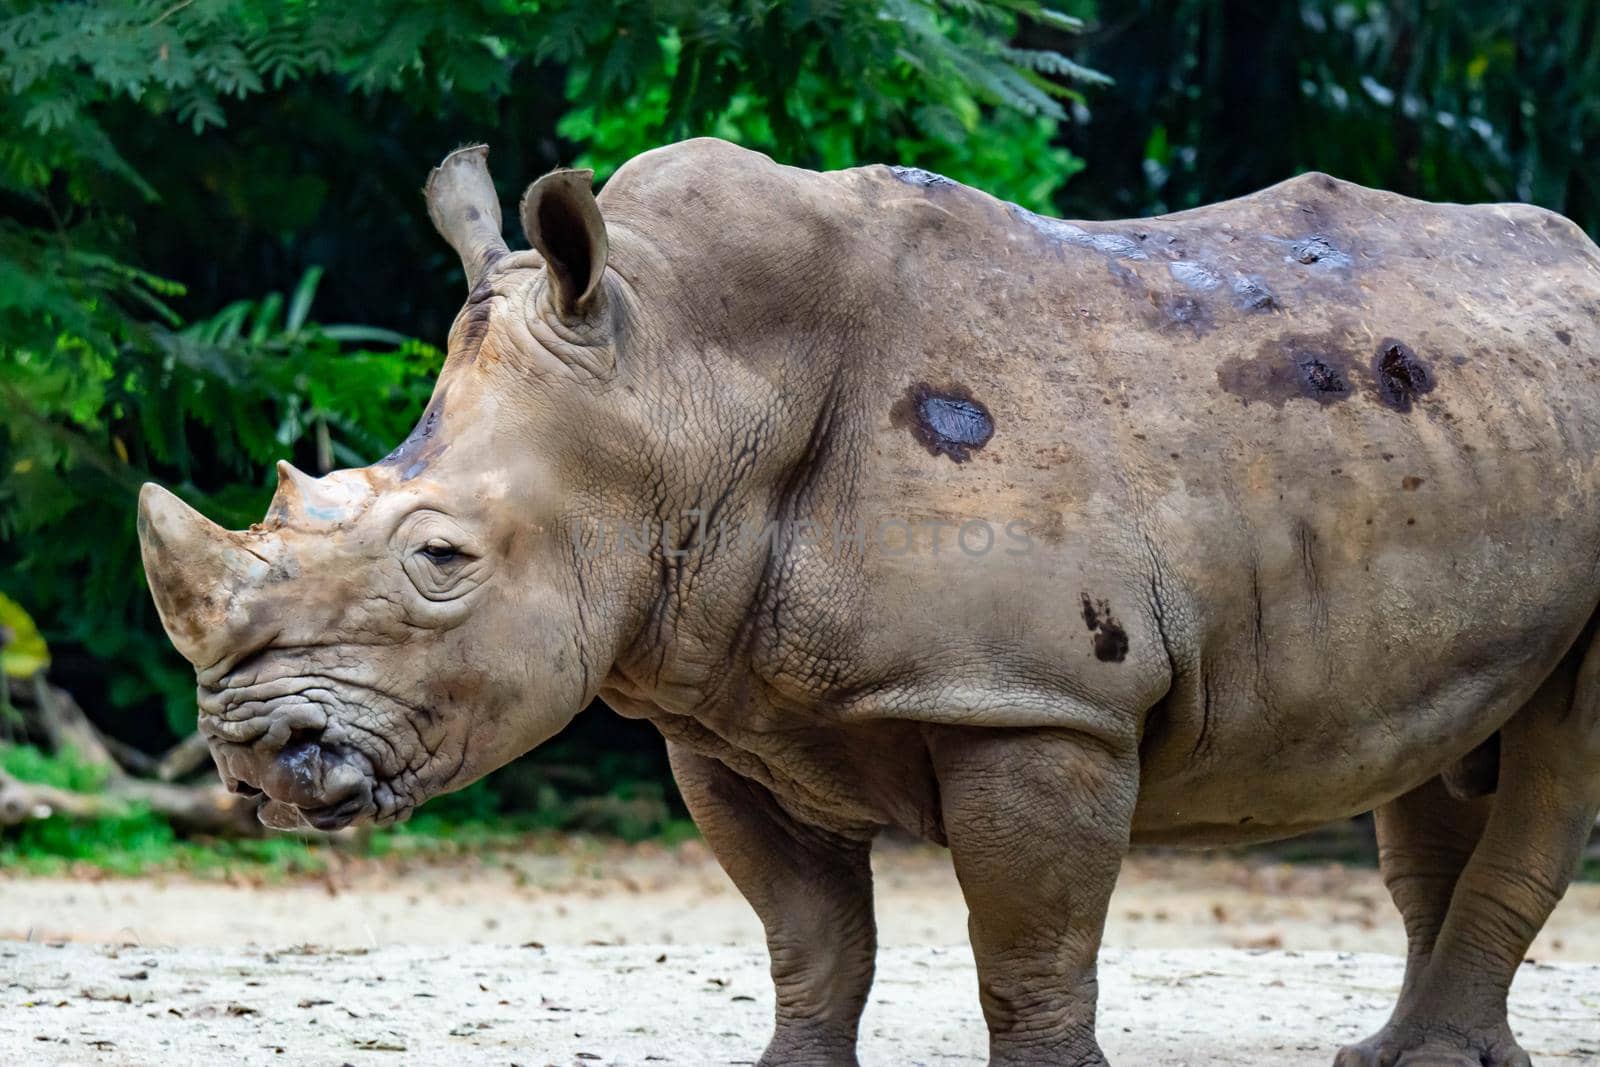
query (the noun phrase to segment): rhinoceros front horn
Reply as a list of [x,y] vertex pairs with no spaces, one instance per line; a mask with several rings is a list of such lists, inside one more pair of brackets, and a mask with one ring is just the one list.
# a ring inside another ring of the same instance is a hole
[[449,155],[430,173],[425,189],[428,210],[435,227],[461,258],[469,292],[475,288],[490,266],[509,251],[501,235],[502,213],[487,166],[488,147],[482,144],[459,149]]
[[241,647],[240,623],[246,622],[244,592],[263,583],[270,568],[264,559],[240,545],[240,535],[224,530],[163,488],[147,482],[139,496],[138,529],[145,572],[162,624],[177,650],[197,668],[211,667]]

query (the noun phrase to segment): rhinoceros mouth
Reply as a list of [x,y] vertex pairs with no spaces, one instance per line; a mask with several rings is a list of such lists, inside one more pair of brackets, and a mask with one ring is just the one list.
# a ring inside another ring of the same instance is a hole
[[237,794],[260,799],[257,815],[265,826],[282,830],[311,828],[326,831],[341,829],[360,820],[375,820],[379,813],[376,797],[378,783],[371,760],[347,745],[324,743],[321,731],[295,730],[288,745],[277,746],[269,741],[245,745],[211,739],[212,753],[226,786]]
[[201,726],[225,785],[239,794],[260,798],[259,816],[264,825],[281,830],[338,830],[359,822],[383,824],[404,821],[439,770],[445,737],[432,715],[373,687],[342,678],[297,674],[218,688],[200,687]]
[[365,794],[354,796],[340,802],[319,807],[303,808],[294,804],[265,797],[257,810],[257,815],[262,824],[272,829],[287,831],[299,830],[307,827],[324,832],[334,832],[354,825],[364,818],[375,822],[375,812],[370,789]]

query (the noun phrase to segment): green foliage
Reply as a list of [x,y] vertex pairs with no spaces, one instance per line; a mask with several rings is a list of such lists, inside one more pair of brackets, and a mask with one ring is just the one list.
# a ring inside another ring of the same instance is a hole
[[14,601],[0,594],[0,674],[7,679],[27,679],[49,667],[50,659],[47,645],[30,616]]
[[[697,8],[690,17],[670,6],[619,4],[607,15],[572,14],[570,32],[553,35],[544,51],[567,64],[566,97],[572,106],[557,128],[563,136],[587,148],[579,161],[602,177],[639,152],[683,134],[714,134],[803,165],[832,169],[872,162],[900,162],[939,170],[1036,208],[1049,209],[1051,194],[1082,166],[1069,151],[1052,143],[1065,102],[1082,103],[1079,85],[1103,84],[1107,79],[1052,50],[1011,48],[1019,16],[1075,32],[1082,23],[1036,4],[927,3],[902,0],[890,4],[824,6],[773,4]],[[602,34],[610,35],[610,50],[599,63],[582,63],[578,48]],[[749,63],[750,43],[755,42],[769,62]],[[626,109],[615,106],[618,86],[631,90]],[[618,19],[629,19],[624,30],[610,32]]]
[[[139,484],[158,479],[219,522],[240,527],[263,513],[271,460],[291,455],[313,470],[371,462],[402,436],[425,398],[440,353],[403,338],[428,325],[440,337],[453,272],[414,195],[419,175],[475,123],[490,123],[498,161],[521,162],[523,180],[565,159],[544,85],[567,85],[580,104],[564,128],[571,139],[609,130],[592,151],[611,160],[678,135],[721,129],[801,163],[910,155],[1040,204],[1076,164],[1051,138],[1063,105],[1096,76],[1051,50],[1013,48],[1018,21],[1074,28],[1070,20],[1022,0],[899,0],[881,7],[750,2],[575,3],[570,0],[380,0],[357,9],[327,0],[0,0],[0,196],[9,208],[0,221],[0,533],[16,565],[0,575],[0,589],[31,610],[77,670],[56,671],[100,716],[158,744],[165,737],[134,713],[158,700],[174,733],[193,724],[192,674],[167,646],[141,585],[132,516]],[[310,312],[325,263],[346,268],[337,299],[370,322],[376,316],[405,331],[316,326]],[[298,276],[292,294],[257,296]]]
[[83,761],[74,751],[66,750],[48,755],[33,745],[0,744],[0,769],[19,781],[45,785],[60,789],[83,793],[97,792],[104,787],[107,776],[105,768]]
[[[404,433],[429,390],[439,354],[427,346],[373,329],[320,327],[305,321],[319,275],[310,271],[286,304],[281,296],[232,303],[214,316],[177,329],[145,328],[141,344],[118,345],[112,355],[67,332],[56,337],[49,350],[8,348],[0,365],[0,392],[18,416],[6,425],[5,453],[10,470],[0,482],[0,533],[24,548],[22,563],[6,582],[20,598],[57,622],[63,637],[122,671],[109,692],[113,701],[127,705],[163,691],[172,727],[186,731],[193,718],[192,680],[186,667],[171,657],[138,581],[138,549],[131,517],[138,486],[156,473],[211,517],[237,528],[261,516],[271,489],[261,474],[302,441],[311,441],[324,464],[357,465],[377,458]],[[375,351],[351,346],[375,341],[387,347]]]
[[399,828],[400,835],[463,842],[491,838],[499,834],[569,831],[597,833],[632,841],[654,838],[678,839],[694,833],[680,804],[667,794],[661,768],[653,754],[596,744],[581,734],[550,743],[523,760],[460,791],[431,801]]
[[[140,808],[132,806],[126,813],[94,820],[79,820],[58,816],[25,822],[7,831],[0,841],[0,865],[39,861],[48,869],[75,862],[90,862],[116,873],[135,873],[170,852],[176,836],[167,822]],[[18,780],[89,794],[105,787],[106,769],[85,762],[69,749],[49,756],[33,746],[0,744],[0,769]]]
[[[1082,167],[1082,161],[1052,142],[1057,130],[1056,111],[1018,107],[995,114],[985,103],[980,86],[955,79],[942,82],[939,97],[918,99],[925,86],[908,66],[900,77],[884,77],[876,94],[858,95],[855,82],[829,71],[807,66],[798,72],[780,107],[754,87],[740,87],[721,110],[705,116],[691,128],[785,158],[791,139],[802,138],[805,147],[800,162],[823,169],[838,169],[876,161],[895,161],[953,175],[1036,210],[1051,211],[1053,193]],[[668,31],[660,38],[662,78],[641,90],[627,112],[588,102],[594,73],[580,68],[569,76],[566,92],[572,106],[557,127],[569,141],[588,146],[576,164],[594,169],[601,180],[629,158],[662,142],[658,131],[674,128],[680,72],[688,62],[680,35]],[[861,138],[862,126],[881,132],[869,140]]]
[[[1522,200],[1566,210],[1588,227],[1600,224],[1591,149],[1600,133],[1600,111],[1594,103],[1600,90],[1600,11],[1591,4],[1472,2],[1444,4],[1419,1],[1323,4],[1308,5],[1301,20],[1310,46],[1299,86],[1304,107],[1321,115],[1325,137],[1346,145],[1367,142],[1344,166],[1355,180],[1387,180],[1403,174],[1418,188],[1438,191],[1440,198]],[[1388,129],[1390,137],[1378,141],[1371,132]]]
[[75,820],[56,815],[22,824],[0,837],[0,869],[44,875],[61,875],[81,867],[124,877],[171,871],[202,877],[225,876],[243,869],[256,876],[277,877],[321,872],[328,867],[327,844],[312,844],[297,836],[278,835],[254,839],[182,839],[164,819],[137,807],[123,815],[92,820]]
[[22,823],[0,839],[0,866],[54,874],[80,862],[117,875],[136,875],[171,863],[177,844],[177,837],[168,822],[140,808],[121,815],[89,820],[78,820],[57,815]]
[[1419,197],[1463,202],[1521,200],[1560,210],[1592,232],[1600,231],[1600,188],[1593,165],[1600,128],[1600,6],[1530,0],[1304,0],[1293,4],[1242,5],[1221,0],[1136,0],[1107,10],[1106,24],[1083,38],[1084,56],[1116,78],[1116,91],[1096,96],[1093,121],[1063,129],[1067,142],[1091,163],[1090,173],[1063,192],[1067,210],[1098,218],[1179,209],[1245,193],[1309,168]]

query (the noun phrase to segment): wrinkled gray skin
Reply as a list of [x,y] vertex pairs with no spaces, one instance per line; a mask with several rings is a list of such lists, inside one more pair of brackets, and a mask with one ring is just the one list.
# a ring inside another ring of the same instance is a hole
[[[615,174],[596,205],[585,172],[555,172],[531,186],[521,214],[535,252],[507,252],[481,148],[453,153],[429,181],[429,211],[462,258],[471,287],[429,410],[409,440],[378,465],[312,479],[290,469],[264,523],[227,534],[152,485],[140,503],[146,569],[168,633],[197,668],[201,721],[228,783],[267,795],[262,817],[276,826],[394,820],[554,735],[594,696],[661,729],[686,799],[708,842],[766,925],[779,1006],[764,1063],[848,1064],[873,970],[869,842],[888,825],[949,846],[966,897],[994,1063],[1097,1064],[1095,959],[1108,897],[1129,841],[1208,845],[1272,839],[1376,808],[1384,872],[1411,936],[1406,986],[1386,1028],[1337,1056],[1342,1067],[1526,1065],[1505,1020],[1506,990],[1528,944],[1567,885],[1600,799],[1600,724],[1592,620],[1600,594],[1600,258],[1575,225],[1531,206],[1435,206],[1309,174],[1236,201],[1157,219],[1075,225],[1038,217],[928,173],[881,167],[816,174],[703,139],[644,154]],[[989,522],[992,551],[961,552],[958,525]],[[650,552],[616,547],[615,530],[652,528]],[[864,526],[864,545],[801,525]]]

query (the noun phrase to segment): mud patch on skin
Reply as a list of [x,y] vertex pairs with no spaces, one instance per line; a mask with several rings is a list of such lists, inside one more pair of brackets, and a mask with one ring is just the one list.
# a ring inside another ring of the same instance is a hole
[[1326,406],[1348,399],[1353,393],[1349,366],[1343,358],[1327,346],[1291,340],[1270,342],[1253,357],[1236,356],[1224,361],[1217,369],[1218,382],[1223,390],[1249,403],[1258,400],[1279,408],[1289,399],[1307,399]]
[[890,409],[890,425],[906,429],[933,456],[945,456],[958,464],[965,463],[988,443],[994,432],[993,420],[986,406],[958,384],[938,389],[923,382],[908,387],[905,394]]
[[1261,279],[1238,274],[1231,285],[1236,304],[1241,310],[1252,313],[1268,312],[1278,310],[1280,306],[1275,295]]
[[1188,261],[1174,261],[1169,264],[1169,271],[1173,278],[1189,288],[1204,292],[1216,289],[1221,283],[1217,275],[1203,265]]
[[896,165],[891,165],[888,169],[897,180],[916,186],[926,188],[946,186],[953,188],[957,183],[943,175],[920,168]]
[[1150,258],[1136,239],[1117,233],[1095,233],[1063,220],[1037,214],[1012,203],[1009,207],[1012,216],[1053,242],[1070,244],[1094,250],[1113,258],[1144,260]]
[[1108,602],[1103,599],[1095,600],[1086,592],[1081,594],[1082,613],[1085,624],[1092,636],[1093,650],[1097,659],[1103,662],[1123,662],[1129,650],[1129,641],[1125,631],[1113,614]]
[[1380,402],[1402,413],[1409,412],[1417,398],[1434,389],[1434,376],[1427,363],[1404,342],[1390,338],[1380,343],[1372,366]]
[[1351,255],[1336,244],[1331,238],[1323,234],[1313,234],[1292,242],[1290,256],[1293,261],[1305,265],[1319,265],[1324,267],[1345,268],[1352,266],[1353,262]]

